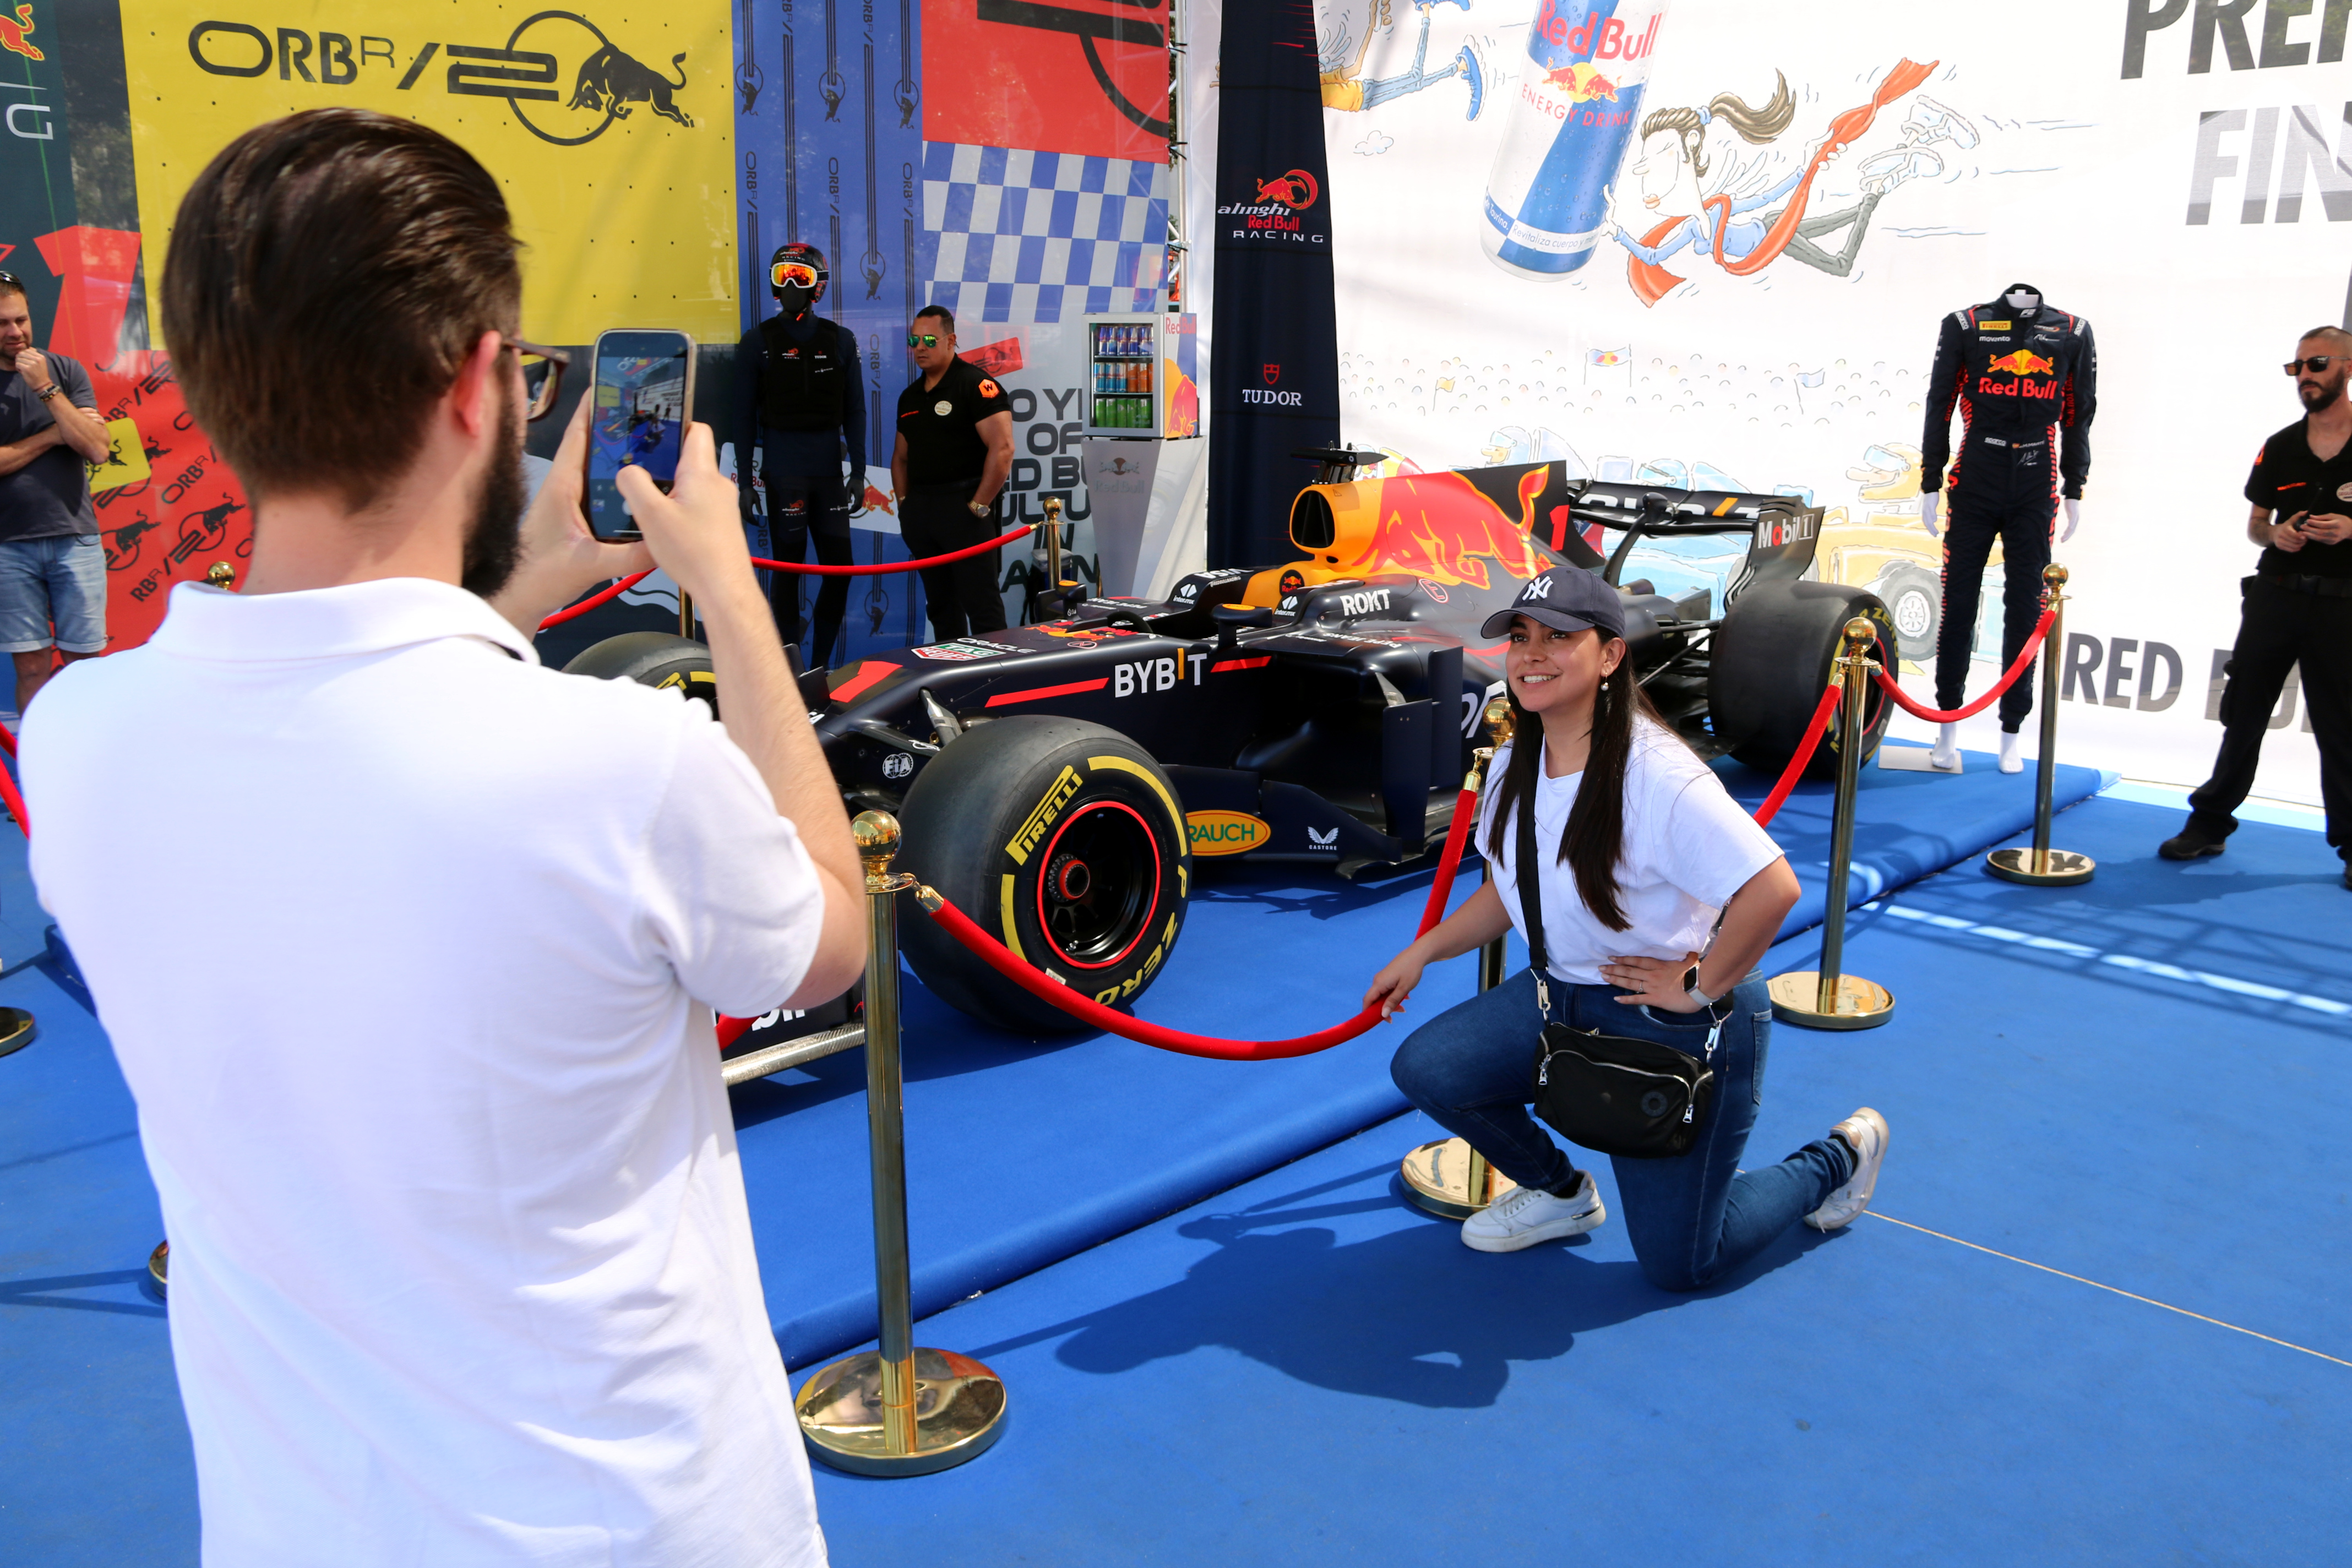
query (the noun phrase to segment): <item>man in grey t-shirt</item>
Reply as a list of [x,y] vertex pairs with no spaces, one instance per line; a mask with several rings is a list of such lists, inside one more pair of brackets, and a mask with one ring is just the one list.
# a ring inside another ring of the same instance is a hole
[[0,646],[15,662],[16,710],[19,714],[52,672],[52,647],[68,661],[97,655],[104,650],[105,563],[89,487],[87,465],[105,461],[110,444],[87,372],[76,360],[35,349],[25,288],[14,275],[0,271]]

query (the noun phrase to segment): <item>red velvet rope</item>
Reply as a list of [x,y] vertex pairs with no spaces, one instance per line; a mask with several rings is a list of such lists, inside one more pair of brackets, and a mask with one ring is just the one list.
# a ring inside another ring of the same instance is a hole
[[1996,685],[1967,706],[1949,711],[1929,709],[1909,697],[1884,669],[1874,671],[1874,679],[1888,697],[1906,711],[1925,721],[1940,723],[1958,722],[1984,710],[2021,677],[2042,646],[2057,615],[2055,607],[2044,610],[2042,617],[2016,658]]
[[1794,755],[1769,794],[1752,816],[1759,826],[1769,826],[1790,794],[1818,746],[1844,691],[1838,682],[1833,681],[1825,689]]
[[538,630],[543,631],[583,615],[607,603],[652,574],[649,569],[620,579],[590,597],[550,615],[540,623]]
[[[0,766],[0,804],[5,804],[26,837],[29,840],[29,819],[26,805],[16,781],[7,767]],[[14,754],[13,737],[9,746],[10,753]]]
[[753,558],[753,567],[797,574],[848,576],[903,573],[952,563],[999,548],[1022,537],[1040,524],[1024,523],[992,540],[952,552],[919,560],[863,565],[790,563]]

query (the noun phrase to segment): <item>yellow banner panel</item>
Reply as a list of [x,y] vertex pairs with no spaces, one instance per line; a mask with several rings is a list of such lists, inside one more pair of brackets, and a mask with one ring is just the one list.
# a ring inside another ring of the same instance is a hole
[[229,140],[257,123],[302,109],[347,104],[398,114],[435,127],[467,147],[501,182],[525,249],[524,335],[553,343],[585,344],[608,327],[671,326],[713,342],[737,339],[730,51],[727,0],[590,0],[582,11],[546,10],[539,0],[144,0],[124,11],[125,57],[148,278],[159,279],[179,202],[197,174]]

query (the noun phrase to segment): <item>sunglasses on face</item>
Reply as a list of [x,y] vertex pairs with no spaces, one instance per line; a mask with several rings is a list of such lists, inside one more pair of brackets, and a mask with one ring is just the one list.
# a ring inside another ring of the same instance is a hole
[[2305,369],[2317,373],[2326,371],[2329,365],[2344,356],[2321,355],[2286,362],[2284,371],[2291,377],[2295,376]]
[[930,348],[938,346],[941,340],[939,334],[924,334],[909,333],[907,339],[908,345],[911,348],[917,347]]
[[819,279],[816,268],[805,263],[785,261],[774,264],[771,270],[772,286],[779,289],[790,286],[796,286],[812,289],[818,286]]
[[506,336],[503,346],[518,354],[529,400],[526,415],[527,421],[538,421],[553,410],[570,356],[567,352]]

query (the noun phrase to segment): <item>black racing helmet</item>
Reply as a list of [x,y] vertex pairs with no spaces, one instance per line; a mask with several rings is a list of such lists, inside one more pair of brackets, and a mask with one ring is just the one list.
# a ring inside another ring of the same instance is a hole
[[[800,242],[793,242],[778,247],[772,257],[769,270],[772,294],[780,298],[789,278],[812,289],[811,304],[822,299],[829,280],[828,264],[824,252],[815,246]],[[813,271],[813,281],[808,279]]]

